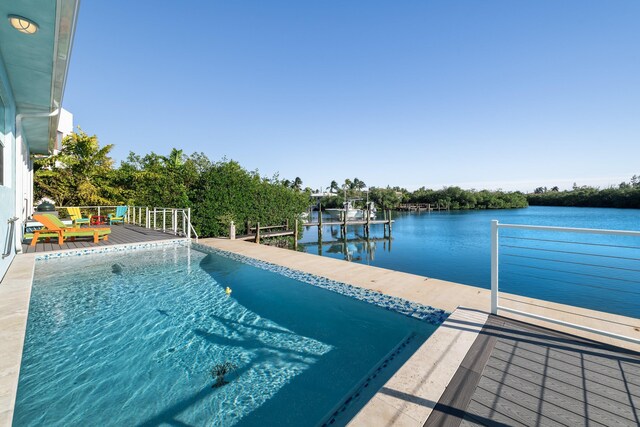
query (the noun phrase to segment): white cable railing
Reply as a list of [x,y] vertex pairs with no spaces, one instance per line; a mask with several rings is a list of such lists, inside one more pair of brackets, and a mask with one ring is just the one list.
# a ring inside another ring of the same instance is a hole
[[[491,225],[491,313],[496,314],[502,311],[634,343],[640,344],[640,339],[504,306],[500,302],[500,284],[516,285],[519,278],[523,284],[520,289],[534,284],[552,283],[557,294],[563,291],[572,292],[571,297],[580,290],[590,291],[590,298],[600,298],[592,303],[601,303],[608,298],[615,304],[625,305],[630,310],[640,310],[640,236],[640,232],[634,231],[594,229],[503,224],[494,219]],[[501,281],[500,265],[511,267],[509,280]],[[589,236],[589,239],[570,237],[576,235]],[[502,229],[512,233],[501,235]]]
[[[129,205],[124,216],[125,222],[131,224],[146,228],[186,237],[198,241],[198,235],[191,221],[191,208],[185,208],[154,207],[144,206],[137,206]],[[115,214],[117,208],[123,206],[106,206],[72,206],[80,208],[81,211],[106,217],[109,214]],[[56,210],[66,212],[66,207],[56,207]]]
[[198,240],[198,236],[196,231],[191,222],[191,208],[185,208],[154,207],[140,206],[129,206],[127,213],[127,222],[147,228],[165,232],[169,232],[177,235],[181,235]]

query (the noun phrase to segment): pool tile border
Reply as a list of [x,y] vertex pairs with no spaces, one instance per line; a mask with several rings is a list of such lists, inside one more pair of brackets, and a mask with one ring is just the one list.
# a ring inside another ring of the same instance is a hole
[[451,381],[488,319],[488,314],[478,310],[459,307],[450,316],[421,346],[410,358],[385,384],[347,425],[349,427],[387,427],[391,425],[400,425],[414,427],[422,427],[430,416],[435,406]]
[[188,246],[189,242],[188,239],[183,238],[181,239],[161,240],[142,243],[129,243],[117,245],[90,248],[74,249],[69,249],[52,252],[49,252],[35,255],[35,260],[38,261],[70,257],[108,253],[112,253],[148,249],[152,249],[164,246]]
[[328,427],[335,423],[343,414],[356,400],[365,390],[375,378],[383,372],[393,360],[397,357],[410,345],[413,340],[417,338],[416,334],[411,333],[393,348],[378,364],[374,366],[364,379],[360,381],[354,389],[344,397],[338,406],[322,419],[321,427]]
[[444,310],[425,305],[371,290],[362,288],[286,267],[209,246],[193,242],[190,244],[195,249],[205,252],[219,255],[231,259],[296,280],[366,302],[423,321],[436,325],[442,324],[450,314]]

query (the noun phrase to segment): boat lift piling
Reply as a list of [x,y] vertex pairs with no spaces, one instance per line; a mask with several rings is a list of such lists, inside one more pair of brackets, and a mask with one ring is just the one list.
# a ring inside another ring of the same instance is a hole
[[369,211],[367,211],[366,219],[356,220],[348,220],[344,214],[339,221],[323,221],[322,216],[322,211],[318,210],[318,218],[316,222],[311,222],[311,221],[301,224],[306,227],[318,227],[318,240],[322,242],[323,226],[340,226],[340,232],[342,237],[346,236],[348,226],[362,226],[365,236],[369,238],[370,232],[371,224],[383,224],[385,237],[387,233],[387,228],[389,236],[391,236],[392,224],[394,221],[391,217],[390,210],[385,211],[385,219],[379,220],[373,220],[370,218]]

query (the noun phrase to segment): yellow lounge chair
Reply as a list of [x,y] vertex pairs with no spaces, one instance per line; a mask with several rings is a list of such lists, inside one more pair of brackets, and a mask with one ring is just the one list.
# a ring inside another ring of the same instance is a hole
[[72,220],[74,225],[79,226],[83,224],[85,224],[90,225],[91,215],[87,218],[83,218],[79,207],[67,207],[66,209]]
[[73,240],[77,237],[93,237],[93,242],[98,243],[99,239],[108,240],[108,236],[111,232],[111,228],[73,228],[65,226],[56,216],[49,214],[43,214],[39,215],[34,215],[34,219],[44,225],[44,228],[33,232],[33,238],[30,245],[35,246],[41,234],[56,234],[58,238],[58,244],[62,245],[65,239]]

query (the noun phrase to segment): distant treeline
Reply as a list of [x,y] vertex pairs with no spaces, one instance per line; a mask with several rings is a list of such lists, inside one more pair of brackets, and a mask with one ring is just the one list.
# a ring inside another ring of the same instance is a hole
[[408,194],[407,203],[429,203],[433,205],[445,206],[453,210],[484,209],[494,209],[523,208],[528,206],[527,199],[524,193],[518,192],[512,192],[481,190],[467,190],[454,186],[437,190],[427,189],[423,187],[415,191]]
[[[435,190],[423,187],[412,192],[400,187],[390,187],[384,188],[370,187],[368,195],[369,200],[374,202],[379,208],[388,209],[394,209],[403,203],[428,203],[434,206],[438,205],[453,210],[522,208],[528,206],[526,195],[520,192],[511,192],[480,190],[466,190],[456,186]],[[323,207],[341,207],[344,200],[344,192],[339,192],[334,196],[322,198]],[[359,198],[363,202],[368,196],[358,189],[347,189],[346,194],[348,199]]]
[[539,187],[533,193],[526,195],[530,205],[545,206],[600,207],[625,208],[633,208],[640,209],[640,176],[634,175],[629,182],[622,182],[617,188],[613,187],[602,189],[586,186],[577,186],[575,183],[571,190],[561,191],[556,187],[549,190],[545,187]]

